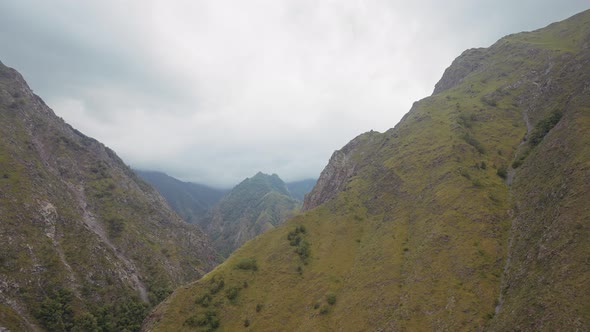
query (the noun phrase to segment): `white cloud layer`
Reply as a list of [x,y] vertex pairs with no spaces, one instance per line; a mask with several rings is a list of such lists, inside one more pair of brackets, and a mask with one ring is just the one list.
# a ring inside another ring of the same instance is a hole
[[426,97],[451,61],[466,48],[488,46],[505,34],[538,28],[586,9],[586,1],[491,1],[279,0],[123,1],[9,0],[0,2],[0,61],[19,70],[56,113],[77,128],[114,149],[127,163],[137,168],[161,170],[182,179],[217,186],[230,186],[259,171],[277,173],[286,180],[317,177],[332,153],[360,133],[371,130],[383,131],[394,126],[416,100]]

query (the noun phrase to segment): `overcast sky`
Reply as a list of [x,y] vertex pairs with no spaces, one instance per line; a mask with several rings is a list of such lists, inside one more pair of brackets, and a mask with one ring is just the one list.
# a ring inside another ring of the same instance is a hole
[[371,130],[384,131],[394,126],[416,101],[429,95],[446,67],[466,48],[488,46],[506,34],[537,29],[589,8],[588,0],[403,1],[363,0],[111,0],[89,1],[67,0],[0,0],[0,61],[20,71],[31,86],[57,114],[78,129],[112,147],[131,167],[163,171],[184,180],[228,188],[259,171],[278,174],[289,181],[318,176],[333,152],[361,133]]

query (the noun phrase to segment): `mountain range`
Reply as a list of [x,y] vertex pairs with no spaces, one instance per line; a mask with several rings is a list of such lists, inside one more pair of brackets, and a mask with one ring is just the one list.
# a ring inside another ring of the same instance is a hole
[[133,171],[148,183],[158,190],[167,201],[170,206],[175,211],[187,222],[192,223],[198,223],[221,198],[227,191],[227,190],[213,188],[205,185],[189,182],[181,181],[164,173],[155,171],[135,170]]
[[590,203],[590,28],[590,10],[539,30],[506,36],[489,47],[467,50],[452,63],[435,87],[434,94],[415,103],[399,124],[384,133],[370,132],[359,135],[332,156],[312,192],[306,196],[302,214],[246,243],[205,277],[175,291],[153,311],[142,327],[146,331],[333,331],[581,331],[590,328]]
[[309,179],[288,183],[284,183],[277,174],[269,175],[260,172],[251,178],[246,179],[230,190],[215,189],[205,185],[181,181],[161,172],[134,170],[138,175],[157,189],[166,199],[170,205],[185,221],[201,226],[212,239],[215,247],[222,255],[227,255],[246,241],[267,230],[275,227],[296,213],[300,208],[305,194],[309,193],[317,180]]
[[244,180],[224,196],[209,212],[199,224],[209,236],[215,248],[223,255],[228,255],[244,243],[258,235],[279,225],[298,212],[301,206],[301,202],[294,198],[283,181],[275,174],[270,175],[259,172],[252,177]]

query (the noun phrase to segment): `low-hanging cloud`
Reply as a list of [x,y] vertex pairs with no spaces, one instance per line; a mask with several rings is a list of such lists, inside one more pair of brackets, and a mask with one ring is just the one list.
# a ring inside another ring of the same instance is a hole
[[332,153],[358,134],[370,130],[383,131],[394,126],[415,101],[428,95],[446,67],[464,48],[486,46],[507,33],[537,28],[585,9],[584,1],[523,1],[516,5],[509,1],[440,1],[281,0],[125,1],[111,0],[99,2],[20,0],[0,2],[0,60],[22,72],[33,87],[60,116],[77,128],[109,145],[128,163],[137,168],[161,170],[183,179],[218,186],[230,186],[259,171],[275,173],[288,180],[317,177]]

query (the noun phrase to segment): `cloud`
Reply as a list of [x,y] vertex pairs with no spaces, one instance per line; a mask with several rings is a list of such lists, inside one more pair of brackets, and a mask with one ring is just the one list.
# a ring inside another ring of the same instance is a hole
[[505,34],[540,27],[584,9],[584,1],[522,1],[517,4],[506,1],[427,1],[342,0],[338,1],[300,0],[120,1],[112,0],[97,2],[21,0],[0,2],[0,41],[4,46],[0,56],[3,62],[20,70],[32,86],[60,116],[85,133],[104,142],[134,167],[161,170],[183,179],[219,186],[230,186],[259,171],[273,172],[289,180],[318,176],[332,153],[360,133],[373,129],[383,131],[394,126],[415,101],[428,95],[446,67],[466,47],[487,46]]

